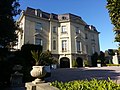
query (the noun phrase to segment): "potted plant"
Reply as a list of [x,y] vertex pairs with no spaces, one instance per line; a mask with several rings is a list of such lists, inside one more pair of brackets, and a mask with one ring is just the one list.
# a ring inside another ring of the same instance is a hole
[[97,60],[97,67],[101,67],[101,60]]
[[31,73],[31,76],[36,78],[33,82],[34,84],[41,83],[41,78],[45,76],[46,74],[46,72],[43,65],[42,66],[43,60],[42,61],[43,57],[43,53],[38,51],[31,51],[32,56],[35,61],[35,66],[33,66],[33,68],[30,73]]
[[48,77],[52,76],[51,75],[51,70],[50,66],[52,62],[52,55],[50,51],[48,50],[44,52],[43,55],[43,59],[42,57],[43,62],[42,63],[44,66],[44,68],[46,72],[45,78]]

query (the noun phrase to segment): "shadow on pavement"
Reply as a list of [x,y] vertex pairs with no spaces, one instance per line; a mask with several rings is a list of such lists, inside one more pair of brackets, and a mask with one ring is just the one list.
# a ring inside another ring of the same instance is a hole
[[102,69],[104,68],[99,69],[101,68],[90,68],[92,69],[88,68],[62,68],[60,69],[56,69],[51,71],[51,77],[44,79],[49,82],[56,81],[56,80],[59,81],[66,82],[76,80],[87,80],[85,79],[89,80],[94,78],[99,79],[101,79],[108,80],[108,76],[111,80],[115,80],[113,81],[118,80],[120,79],[120,74],[119,70],[115,71],[117,70]]

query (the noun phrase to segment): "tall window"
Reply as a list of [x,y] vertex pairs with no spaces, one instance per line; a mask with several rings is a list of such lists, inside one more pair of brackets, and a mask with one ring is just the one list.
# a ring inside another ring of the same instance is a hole
[[62,30],[61,28],[62,31],[60,32],[65,33],[67,32],[66,26],[62,26]]
[[53,29],[53,33],[56,33],[57,31],[57,29],[54,25]]
[[85,35],[85,39],[88,39],[88,36],[86,32]]
[[67,51],[67,40],[62,40],[62,51]]
[[42,47],[43,43],[42,39],[40,39],[36,37],[35,40],[35,44],[37,45],[41,45]]
[[82,48],[84,53],[86,54],[87,53],[86,46],[87,45],[83,45]]
[[86,53],[88,53],[88,45],[86,45]]
[[79,41],[75,42],[77,43],[77,52],[80,52],[81,50],[81,42]]
[[56,50],[56,40],[53,40],[53,50]]
[[42,30],[42,24],[40,23],[35,23],[35,30]]
[[76,34],[79,34],[80,32],[79,27],[74,28],[76,29]]
[[94,35],[91,35],[91,40],[94,41],[95,41],[95,39]]
[[92,52],[94,55],[95,51],[95,46],[92,46]]

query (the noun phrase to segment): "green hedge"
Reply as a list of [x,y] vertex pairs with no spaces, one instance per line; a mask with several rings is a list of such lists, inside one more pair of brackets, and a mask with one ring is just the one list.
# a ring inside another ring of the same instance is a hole
[[56,87],[60,89],[61,90],[120,90],[120,85],[119,85],[115,83],[111,80],[109,79],[108,81],[104,80],[101,80],[93,79],[89,81],[87,80],[80,80],[82,81],[78,80],[74,81],[66,82],[65,83],[56,81],[51,83],[51,85]]
[[106,64],[106,66],[120,66],[120,64]]

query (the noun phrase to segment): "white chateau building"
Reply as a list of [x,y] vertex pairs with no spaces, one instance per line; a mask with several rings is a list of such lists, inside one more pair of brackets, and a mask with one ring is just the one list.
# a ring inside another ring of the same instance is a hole
[[73,60],[79,60],[82,66],[83,61],[86,59],[89,61],[90,64],[91,60],[91,55],[95,52],[100,52],[99,41],[99,33],[94,26],[90,25],[88,25],[85,21],[84,22],[80,16],[77,16],[73,14],[69,13],[57,15],[58,14],[49,13],[42,11],[39,9],[35,9],[28,7],[27,8],[25,11],[23,11],[18,21],[19,24],[22,29],[22,30],[18,32],[18,44],[17,49],[21,49],[22,45],[27,44],[39,44],[43,46],[43,51],[49,50],[54,56],[58,58],[59,66],[63,68],[72,67],[72,64]]

